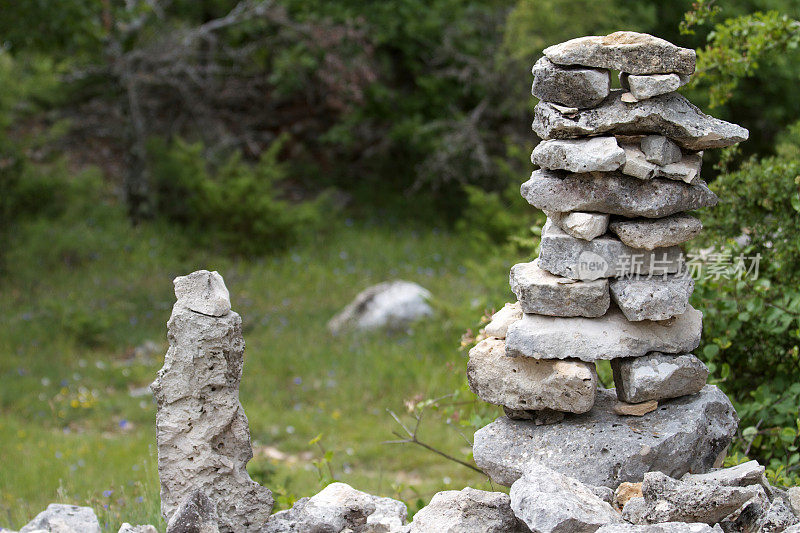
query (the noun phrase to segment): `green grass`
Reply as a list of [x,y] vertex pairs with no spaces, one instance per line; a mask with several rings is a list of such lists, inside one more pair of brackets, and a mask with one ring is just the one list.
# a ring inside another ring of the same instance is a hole
[[[403,499],[414,512],[439,489],[489,486],[486,478],[415,446],[383,444],[399,428],[386,410],[393,410],[410,422],[404,400],[441,396],[464,387],[465,354],[458,347],[464,330],[476,327],[483,313],[511,299],[506,280],[509,266],[524,257],[501,258],[490,251],[480,251],[465,237],[444,231],[404,229],[396,224],[380,225],[333,220],[330,229],[287,251],[255,260],[232,259],[213,251],[193,250],[183,237],[155,223],[129,228],[119,207],[106,203],[93,207],[89,217],[74,213],[55,223],[46,221],[20,223],[5,254],[7,271],[0,282],[0,461],[0,526],[19,528],[52,501],[93,505],[106,531],[116,531],[122,521],[164,526],[159,516],[154,425],[155,408],[149,395],[140,395],[161,366],[166,348],[165,326],[174,299],[171,279],[199,268],[219,270],[227,282],[234,309],[242,315],[247,346],[240,399],[249,418],[256,456],[248,466],[253,478],[276,491],[281,507],[322,488],[314,462],[324,456],[320,446],[332,453],[331,467],[336,478],[362,490]],[[324,325],[364,287],[394,277],[418,282],[435,294],[436,317],[414,325],[402,333],[331,336]],[[447,452],[468,461],[473,428],[438,410],[426,414],[419,437]],[[480,416],[494,416],[494,408],[480,406]],[[153,353],[141,348],[156,343]],[[319,444],[309,442],[322,433]]]

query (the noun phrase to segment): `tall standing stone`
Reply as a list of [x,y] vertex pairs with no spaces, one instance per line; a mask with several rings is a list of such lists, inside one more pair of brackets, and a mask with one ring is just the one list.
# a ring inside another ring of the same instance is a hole
[[[163,367],[151,387],[158,405],[156,424],[162,514],[168,522],[183,500],[200,490],[216,505],[219,521],[219,530],[224,533],[254,532],[259,530],[271,515],[273,499],[270,491],[251,480],[246,470],[246,464],[252,457],[248,420],[239,401],[239,387],[242,375],[244,347],[240,316],[231,310],[223,279],[216,272],[200,271],[175,280],[177,300],[168,323],[169,346]],[[215,316],[198,312],[198,308],[220,314]]]

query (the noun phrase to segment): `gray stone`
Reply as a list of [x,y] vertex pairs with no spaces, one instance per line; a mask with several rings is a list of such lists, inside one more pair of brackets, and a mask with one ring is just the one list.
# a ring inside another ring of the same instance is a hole
[[218,523],[219,519],[216,510],[216,506],[213,501],[200,490],[196,490],[185,497],[169,520],[167,526],[166,533],[219,533]]
[[800,533],[800,524],[798,525],[792,526],[786,529],[783,533]]
[[792,509],[796,516],[800,518],[800,486],[796,487],[788,488],[787,494],[787,498]]
[[650,470],[660,470],[677,478],[687,472],[704,472],[712,468],[719,455],[727,448],[736,432],[738,421],[729,399],[716,386],[708,385],[698,394],[671,400],[662,404],[657,411],[635,418],[619,416],[612,412],[617,399],[614,391],[599,390],[593,410],[580,415],[568,415],[563,422],[553,425],[537,425],[533,422],[513,421],[503,416],[474,434],[473,454],[476,464],[497,483],[509,486],[521,476],[529,460],[536,460],[563,474],[587,484],[616,488],[622,481],[637,482]]
[[641,142],[641,149],[644,154],[647,161],[656,165],[662,166],[682,161],[683,155],[679,146],[666,137],[659,135],[648,135],[643,138]]
[[546,409],[578,413],[586,412],[593,406],[597,387],[597,376],[593,364],[576,361],[563,361],[541,360],[506,356],[504,340],[489,338],[482,341],[470,350],[467,368],[467,376],[470,388],[483,401],[516,410],[539,410]]
[[222,278],[217,271],[210,272],[206,270],[199,270],[188,275],[175,278],[173,282],[175,294],[177,298],[177,304],[196,312],[211,316],[222,316],[228,313],[231,309],[229,293]]
[[620,31],[604,36],[590,36],[577,38],[546,48],[543,54],[554,63],[562,65],[579,65],[617,70],[632,74],[679,73],[689,75],[694,72],[696,55],[694,50],[679,47],[667,41],[648,34],[629,31]]
[[675,91],[682,86],[689,82],[690,77],[673,73],[669,74],[631,75],[624,73],[620,73],[620,80],[622,87],[628,90],[639,101],[663,94]]
[[319,493],[311,497],[299,499],[291,509],[279,512],[272,516],[264,528],[259,531],[263,533],[337,533],[347,531],[355,531],[361,533],[398,533],[406,530],[407,509],[404,503],[388,498],[375,496],[359,491],[344,483],[337,482],[329,485]]
[[617,395],[623,401],[636,403],[651,400],[663,400],[698,393],[705,385],[709,371],[705,364],[692,354],[677,355],[654,352],[641,357],[634,358],[616,359],[611,362]]
[[689,353],[699,345],[702,331],[702,314],[689,305],[685,313],[669,321],[660,322],[648,321],[630,323],[616,307],[611,307],[605,316],[598,318],[584,318],[580,317],[566,318],[527,314],[509,328],[506,340],[506,349],[509,356],[532,357],[538,359],[556,359],[575,358],[589,362],[619,358],[642,356],[649,352],[657,351],[669,353]]
[[787,501],[780,497],[776,497],[772,502],[770,502],[765,514],[759,523],[759,533],[775,533],[782,532],[787,528],[794,525],[800,524],[800,520],[796,517]]
[[162,513],[168,522],[182,501],[197,490],[203,492],[217,507],[220,531],[238,533],[258,530],[270,515],[273,503],[271,492],[250,479],[245,466],[252,456],[248,421],[238,397],[243,365],[244,342],[240,315],[232,311],[219,318],[192,311],[181,305],[179,300],[173,308],[168,325],[169,346],[163,366],[151,387],[157,403],[156,425]]
[[598,529],[596,533],[713,533],[717,530],[706,524],[675,522],[662,523],[651,525],[642,525],[624,524],[603,526],[602,528]]
[[132,525],[126,522],[127,523],[123,523],[118,533],[158,533],[157,529],[151,525]]
[[611,280],[610,287],[611,297],[629,321],[655,320],[657,321],[666,320],[684,313],[690,297],[694,288],[694,281],[687,271],[681,273],[650,277],[636,276]]
[[541,57],[534,65],[532,71],[534,78],[532,89],[532,95],[544,101],[552,102],[569,107],[581,108],[592,107],[600,103],[610,93],[610,76],[608,71],[588,68],[567,68],[554,65],[545,57]]
[[572,316],[595,317],[602,316],[608,310],[610,303],[608,280],[604,279],[589,281],[577,281],[556,276],[540,268],[535,262],[515,264],[510,271],[509,281],[511,289],[517,297],[523,312],[554,316]]
[[515,516],[511,508],[510,497],[506,494],[499,492],[485,492],[468,487],[460,491],[446,491],[435,494],[430,503],[415,514],[414,519],[409,528],[407,533],[528,533],[529,529]]
[[433,311],[429,303],[431,293],[416,283],[400,280],[396,280],[378,284],[367,288],[356,296],[354,300],[328,322],[328,329],[334,334],[338,334],[347,329],[364,330],[373,330],[382,328],[399,329],[416,320],[432,315]]
[[[642,490],[646,509],[642,515],[636,512],[639,523],[648,524],[675,521],[704,523],[712,525],[722,520],[754,498],[758,497],[766,501],[766,496],[761,486],[737,487],[729,487],[717,485],[683,483],[661,472],[653,471],[644,475]],[[623,515],[628,521],[630,515],[623,510]]]
[[737,486],[742,487],[752,485],[760,484],[765,472],[765,467],[760,465],[757,461],[753,460],[727,468],[717,469],[701,474],[686,473],[681,479],[681,481],[690,483],[720,485],[723,486]]
[[565,170],[578,173],[600,171],[606,172],[618,169],[625,161],[625,153],[613,136],[578,139],[558,139],[542,141],[533,150],[531,159],[534,164],[546,169],[552,169]]
[[644,182],[638,179],[615,172],[598,174],[567,174],[562,172],[539,169],[533,172],[531,178],[521,186],[522,196],[532,205],[542,210],[559,212],[576,211],[599,212],[630,217],[660,218],[677,213],[716,205],[718,199],[700,179],[690,185],[673,180],[655,179]]
[[541,101],[536,105],[533,129],[541,139],[565,139],[613,133],[627,135],[650,134],[665,135],[685,149],[695,151],[728,146],[748,139],[749,133],[745,128],[708,116],[678,93],[671,93],[654,97],[632,105],[621,101],[622,90],[612,90],[608,97],[597,107],[580,110],[572,116],[565,116],[546,102]]
[[511,506],[516,516],[525,522],[530,529],[538,533],[594,533],[601,525],[622,523],[622,519],[610,504],[600,498],[588,487],[579,481],[550,469],[534,460],[526,464],[524,474],[512,484],[510,492]]
[[684,266],[682,250],[677,247],[663,248],[652,250],[635,249],[626,245],[614,236],[604,236],[588,241],[570,236],[549,220],[542,230],[538,265],[543,269],[555,275],[578,280],[596,280],[601,278],[637,275],[660,275],[680,271]]
[[504,406],[503,409],[504,413],[509,419],[516,420],[527,420],[532,421],[537,425],[554,424],[562,421],[565,417],[565,412],[561,411],[556,411],[548,409],[540,410],[530,410],[510,409]]
[[687,214],[678,214],[658,219],[646,219],[614,220],[610,222],[609,229],[619,237],[622,242],[631,247],[650,250],[658,248],[678,245],[691,239],[698,235],[703,227],[700,220]]
[[736,511],[722,520],[717,524],[725,533],[755,533],[759,529],[759,524],[763,519],[769,502],[758,496],[746,503]]
[[550,220],[563,231],[576,238],[590,241],[606,233],[610,217],[608,214],[600,213],[570,212],[564,213],[548,211],[545,213]]
[[521,319],[523,315],[520,302],[513,303],[507,303],[498,311],[492,315],[491,320],[484,329],[484,332],[487,337],[494,337],[502,339],[506,337],[508,327],[513,323]]
[[702,165],[702,152],[682,153],[682,158],[677,162],[667,164],[662,166],[649,162],[639,144],[627,143],[622,143],[621,147],[625,153],[626,160],[619,170],[623,174],[635,177],[642,180],[647,180],[658,177],[689,183],[693,183],[699,178]]
[[41,530],[54,533],[101,533],[100,524],[92,508],[65,504],[52,503],[31,521],[20,529],[20,533],[31,533]]

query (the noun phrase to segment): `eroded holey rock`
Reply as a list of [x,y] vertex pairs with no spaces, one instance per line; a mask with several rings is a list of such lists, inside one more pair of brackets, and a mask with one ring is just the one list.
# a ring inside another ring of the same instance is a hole
[[722,533],[722,529],[713,528],[706,524],[675,522],[664,523],[649,525],[637,525],[629,524],[609,525],[599,528],[595,533],[718,533]]
[[548,409],[567,412],[582,413],[588,411],[593,406],[597,384],[597,377],[594,365],[576,361],[551,361],[509,357],[505,355],[505,344],[501,339],[489,338],[482,341],[470,350],[467,374],[470,389],[484,401],[490,403],[518,410],[535,410]]
[[270,515],[273,503],[272,492],[251,480],[246,470],[246,464],[252,457],[248,422],[238,396],[243,364],[244,346],[240,316],[232,311],[218,318],[192,311],[178,302],[174,306],[168,325],[169,346],[163,367],[151,387],[158,405],[156,424],[162,513],[168,521],[182,500],[197,490],[208,496],[217,507],[220,531],[238,533],[258,530]]
[[673,73],[669,74],[631,75],[624,73],[620,73],[620,80],[622,87],[629,90],[632,95],[638,100],[645,100],[652,97],[675,91],[682,86],[689,82],[690,77]]
[[521,185],[521,195],[532,205],[542,210],[559,212],[574,211],[599,212],[630,217],[662,218],[677,213],[716,205],[717,197],[701,180],[688,184],[673,180],[655,179],[644,181],[616,172],[597,174],[569,174],[562,172],[539,169],[533,172],[530,179]]
[[610,93],[610,76],[608,71],[588,68],[566,68],[554,65],[546,57],[542,57],[534,65],[532,71],[534,78],[532,89],[532,95],[539,99],[569,107],[582,108],[596,106]]
[[577,281],[556,276],[538,267],[537,263],[535,262],[515,264],[511,269],[509,279],[511,290],[517,295],[522,312],[554,316],[572,316],[595,317],[602,316],[608,310],[610,303],[608,280],[604,279],[589,281]]
[[199,270],[188,275],[175,278],[173,282],[175,294],[177,299],[177,304],[196,312],[211,316],[223,316],[231,310],[229,292],[221,275],[216,271]]
[[675,355],[653,352],[642,357],[617,359],[611,361],[617,396],[624,401],[634,403],[652,400],[662,400],[698,393],[705,385],[709,372],[705,364],[692,354]]
[[100,524],[92,508],[65,504],[58,504],[54,503],[48,505],[46,509],[40,513],[32,520],[20,529],[20,533],[31,533],[42,530],[47,531],[63,531],[67,533],[101,533]]
[[622,519],[609,503],[605,502],[588,487],[579,481],[546,467],[537,461],[531,461],[526,466],[523,475],[512,484],[510,492],[511,506],[516,516],[526,523],[531,530],[540,533],[593,532],[602,525],[622,523]]
[[539,359],[559,359],[574,358],[589,362],[605,359],[642,356],[653,351],[672,353],[689,353],[699,345],[702,329],[702,314],[689,305],[685,313],[667,322],[629,322],[616,307],[611,307],[604,317],[594,318],[564,318],[527,314],[519,321],[512,324],[506,337],[506,351],[509,356],[533,357]]
[[[729,487],[718,485],[692,484],[679,481],[659,471],[651,471],[644,475],[642,489],[645,506],[644,514],[636,517],[639,523],[648,524],[673,521],[705,523],[712,525],[722,520],[755,497],[766,500],[763,488],[759,486],[739,487]],[[628,519],[629,513],[623,512],[623,516]]]
[[796,516],[800,517],[800,486],[788,489],[787,494],[787,498],[792,509]]
[[612,235],[599,237],[590,241],[575,238],[563,231],[549,220],[542,230],[538,263],[541,268],[555,275],[578,280],[596,280],[602,278],[636,275],[644,276],[659,275],[676,272],[682,269],[684,264],[682,249],[675,247],[647,250],[631,248]]
[[408,533],[429,533],[436,532],[459,533],[528,533],[529,529],[515,516],[511,508],[510,497],[506,494],[499,492],[485,492],[468,487],[460,491],[446,491],[435,494],[430,503],[415,514],[414,519],[409,528]]
[[484,329],[484,332],[487,337],[496,337],[502,339],[506,337],[507,330],[510,325],[522,318],[523,313],[520,302],[507,303],[498,311],[492,315],[491,320]]
[[686,150],[696,151],[729,146],[748,139],[749,133],[745,128],[708,116],[682,96],[675,92],[658,96],[633,104],[626,103],[621,100],[624,91],[612,90],[608,97],[597,107],[583,109],[572,115],[564,115],[547,102],[541,101],[535,106],[533,128],[541,139],[566,139],[607,134],[627,135],[656,134],[668,137]]
[[600,213],[572,212],[565,213],[546,211],[547,218],[562,230],[573,237],[589,241],[594,239],[606,233],[610,217],[608,214]]
[[406,504],[393,499],[371,495],[357,490],[344,483],[337,482],[329,485],[319,493],[309,498],[300,498],[291,509],[279,512],[272,516],[260,533],[288,533],[358,531],[381,533],[399,533],[403,531],[407,516]]
[[666,137],[658,135],[648,135],[643,138],[641,142],[641,149],[644,154],[647,161],[657,165],[662,166],[678,162],[684,157],[679,146]]
[[534,164],[546,169],[552,169],[565,170],[578,173],[600,171],[606,172],[618,169],[625,161],[625,153],[613,136],[607,136],[582,139],[558,139],[542,141],[533,150],[531,159]]
[[760,484],[765,472],[765,467],[759,464],[755,459],[741,464],[726,468],[718,469],[705,473],[700,474],[688,473],[681,478],[681,481],[690,483],[720,485],[725,486],[746,486]]
[[612,69],[634,74],[676,73],[688,75],[694,73],[696,56],[695,50],[679,47],[667,41],[648,34],[629,31],[620,31],[604,36],[590,36],[577,38],[546,48],[543,54],[554,63],[562,65],[579,65]]
[[169,520],[166,531],[166,533],[218,533],[218,517],[215,504],[202,491],[198,490],[189,494],[180,504]]
[[661,405],[658,410],[636,418],[625,417],[613,414],[613,407],[617,399],[614,391],[598,390],[594,409],[580,415],[569,415],[559,424],[537,426],[534,422],[514,421],[501,417],[475,433],[473,451],[476,464],[497,483],[509,486],[521,476],[528,461],[536,460],[546,464],[552,469],[590,485],[600,485],[616,488],[622,481],[637,482],[650,470],[659,470],[677,478],[687,472],[705,472],[712,468],[718,456],[727,448],[736,432],[738,421],[729,399],[715,386],[707,385],[699,394],[675,399]]
[[635,276],[615,279],[610,282],[610,290],[612,298],[628,320],[632,321],[653,320],[657,321],[666,320],[684,313],[690,297],[694,288],[694,281],[687,271],[679,274],[671,274],[664,276]]
[[653,219],[612,220],[609,225],[609,229],[619,237],[621,241],[631,247],[651,250],[657,248],[677,245],[687,241],[698,235],[703,227],[700,220],[687,214],[678,214],[663,218]]

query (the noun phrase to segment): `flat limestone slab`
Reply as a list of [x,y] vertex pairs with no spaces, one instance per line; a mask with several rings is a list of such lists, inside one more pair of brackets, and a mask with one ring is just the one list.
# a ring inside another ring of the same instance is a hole
[[689,305],[685,313],[669,321],[659,322],[647,321],[629,322],[618,308],[612,306],[602,318],[564,318],[527,314],[509,327],[506,339],[506,354],[513,357],[531,357],[539,359],[557,359],[574,358],[589,362],[627,357],[638,357],[654,351],[669,353],[689,353],[699,345],[702,332],[702,314]]
[[536,426],[532,421],[514,421],[502,416],[474,434],[473,453],[476,464],[497,483],[509,486],[521,477],[529,460],[536,460],[561,473],[587,484],[616,488],[622,481],[637,482],[649,471],[660,471],[677,478],[688,472],[708,472],[730,443],[736,431],[738,420],[730,401],[716,386],[707,385],[699,394],[663,402],[657,410],[640,417],[619,416],[613,413],[616,396],[613,390],[600,390],[592,411],[579,415],[568,415],[560,424]]
[[633,275],[661,275],[680,271],[684,265],[682,250],[677,247],[661,248],[653,250],[647,250],[631,248],[612,235],[602,236],[589,241],[578,239],[564,232],[549,220],[543,227],[538,262],[541,268],[555,275],[578,280],[596,280],[602,278],[617,277]]
[[635,403],[653,400],[661,400],[694,394],[701,390],[705,384],[709,371],[705,364],[692,354],[677,355],[654,352],[642,357],[626,359],[616,359],[611,362],[614,380],[618,397],[625,402]]
[[613,90],[599,106],[566,115],[547,102],[541,101],[536,105],[533,129],[541,139],[565,139],[613,133],[619,135],[657,134],[668,137],[685,149],[695,151],[729,146],[748,139],[750,133],[745,128],[707,115],[678,93],[669,93],[631,104],[622,101],[623,90]]
[[606,313],[610,304],[608,279],[601,279],[590,281],[578,281],[556,276],[538,267],[536,262],[515,264],[510,271],[509,281],[511,289],[517,297],[523,312],[554,316],[572,317],[570,316],[599,317]]
[[610,231],[616,234],[622,242],[632,247],[652,250],[661,247],[678,245],[691,239],[698,235],[703,227],[700,220],[687,214],[678,214],[658,219],[647,219],[643,218],[630,220],[614,220],[609,225]]
[[555,139],[540,142],[533,150],[531,158],[532,162],[542,168],[564,170],[577,173],[601,171],[606,172],[618,169],[625,161],[625,153],[613,136],[604,136],[581,139]]
[[572,174],[564,172],[540,169],[533,171],[530,179],[521,185],[521,195],[532,205],[542,210],[559,212],[576,211],[598,212],[630,217],[662,218],[676,213],[717,205],[718,198],[701,179],[691,184],[658,178],[645,181],[616,172],[589,174]]
[[535,64],[532,69],[534,79],[532,87],[532,95],[544,101],[553,102],[564,106],[579,108],[592,107],[600,103],[610,93],[610,75],[607,70],[584,68],[566,68],[555,65],[543,56]]
[[543,54],[554,63],[564,65],[578,65],[613,69],[632,74],[645,74],[676,73],[690,75],[695,71],[696,54],[694,50],[679,47],[667,41],[648,34],[629,31],[620,31],[604,36],[590,36],[577,38],[546,48]]
[[633,321],[653,320],[658,321],[666,320],[684,313],[694,288],[694,281],[687,271],[677,274],[672,274],[665,276],[656,276],[649,278],[643,276],[615,279],[610,282],[610,290],[612,298],[628,320]]
[[621,72],[620,77],[620,81],[623,88],[628,89],[637,100],[643,100],[666,93],[673,92],[690,81],[690,76],[674,74],[629,75]]
[[505,343],[502,339],[489,338],[482,341],[470,350],[467,368],[467,376],[470,389],[483,401],[515,410],[540,410],[547,409],[566,412],[581,413],[588,411],[593,406],[597,387],[597,376],[593,364],[577,361],[536,360],[529,358],[514,358],[505,356]]

